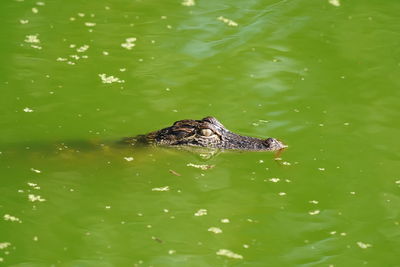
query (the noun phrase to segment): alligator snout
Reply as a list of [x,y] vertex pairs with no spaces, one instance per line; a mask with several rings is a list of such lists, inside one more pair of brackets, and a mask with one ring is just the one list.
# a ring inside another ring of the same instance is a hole
[[288,147],[288,146],[284,144],[280,141],[274,138],[269,138],[265,140],[265,142],[267,145],[267,147],[274,151],[283,149]]

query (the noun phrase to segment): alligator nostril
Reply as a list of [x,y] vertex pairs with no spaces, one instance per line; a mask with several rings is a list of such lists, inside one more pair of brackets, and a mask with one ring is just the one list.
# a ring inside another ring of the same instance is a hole
[[265,142],[269,149],[274,150],[279,150],[287,147],[287,146],[283,144],[283,143],[278,140],[274,138],[269,138],[265,140]]

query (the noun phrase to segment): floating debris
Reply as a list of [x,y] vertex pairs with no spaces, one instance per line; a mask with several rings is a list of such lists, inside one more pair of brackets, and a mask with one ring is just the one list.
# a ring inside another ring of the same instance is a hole
[[181,4],[184,6],[194,6],[196,4],[194,0],[183,0]]
[[279,192],[278,195],[280,196],[284,196],[288,194],[284,192],[283,192]]
[[71,55],[68,57],[75,59],[75,60],[79,60],[81,58],[77,55]]
[[28,182],[28,184],[27,182],[28,186],[32,187],[34,189],[39,190],[40,188],[40,186],[36,185],[38,184]]
[[38,37],[39,34],[35,34],[37,35],[26,35],[25,40],[23,40],[27,43],[40,43],[40,41]]
[[270,178],[269,181],[272,182],[276,183],[280,181],[280,178]]
[[79,53],[81,53],[87,51],[89,49],[89,45],[84,45],[78,48],[77,49],[76,51]]
[[174,250],[169,250],[168,253],[170,255],[174,254],[177,252]]
[[160,239],[156,237],[152,236],[151,238],[153,238],[151,239],[159,243],[163,243],[164,242]]
[[237,27],[238,25],[238,23],[237,23],[232,20],[226,18],[222,16],[218,17],[217,19],[223,22],[229,26]]
[[177,176],[181,176],[181,174],[175,171],[170,169],[169,172],[174,175]]
[[310,201],[309,202],[309,203],[313,204],[317,204],[320,203],[316,200],[312,200]]
[[35,7],[34,7],[31,9],[34,14],[36,14],[40,11]]
[[101,79],[102,83],[108,84],[115,83],[123,83],[126,81],[122,80],[121,80],[117,77],[115,77],[111,75],[112,76],[107,76],[107,75],[103,73],[104,74],[98,74],[98,75]]
[[341,5],[339,0],[329,0],[328,2],[332,5],[338,7]]
[[325,168],[318,168],[318,170],[323,171],[325,171]]
[[41,173],[41,171],[37,169],[31,168],[30,170],[36,173]]
[[230,223],[230,220],[227,218],[222,219],[220,220],[222,224],[223,223]]
[[29,23],[29,20],[20,19],[20,22],[21,24],[25,24]]
[[152,191],[157,191],[161,192],[168,191],[170,190],[169,186],[163,186],[165,187],[152,188]]
[[216,254],[220,256],[225,256],[229,258],[238,259],[243,259],[243,256],[239,254],[233,252],[227,249],[221,249],[217,251]]
[[215,165],[199,165],[191,163],[189,163],[185,166],[197,168],[203,170],[207,170],[215,167]]
[[137,44],[133,43],[137,40],[135,37],[129,37],[131,38],[126,38],[125,42],[126,40],[126,42],[121,44],[121,47],[128,49],[126,50],[130,50]]
[[132,157],[124,157],[125,160],[129,162],[134,160],[134,158]]
[[7,214],[6,213],[3,217],[5,221],[17,222],[22,223],[22,221],[18,218],[14,216]]
[[309,211],[309,214],[312,215],[316,215],[320,213],[320,210],[316,210],[314,211]]
[[207,210],[205,209],[200,209],[193,215],[196,216],[203,216],[207,215]]
[[23,111],[28,113],[33,112],[33,109],[27,107],[23,109]]
[[358,242],[357,243],[357,244],[360,248],[365,249],[370,248],[368,247],[372,247],[372,245],[367,243],[364,243],[360,241]]
[[29,194],[28,197],[29,201],[33,202],[40,201],[38,202],[43,202],[47,200],[43,198],[39,195]]
[[223,232],[222,229],[221,229],[217,227],[211,227],[207,229],[209,230],[207,231],[212,232],[216,234],[219,234]]
[[89,27],[93,27],[96,26],[96,23],[90,22],[85,22],[85,24],[84,22],[85,26]]
[[4,243],[0,243],[0,248],[1,250],[6,248],[12,245],[10,244],[12,243],[6,242],[2,242]]

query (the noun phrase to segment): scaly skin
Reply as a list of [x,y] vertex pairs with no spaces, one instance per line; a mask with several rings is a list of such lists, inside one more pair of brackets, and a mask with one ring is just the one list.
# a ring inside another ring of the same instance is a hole
[[287,147],[286,145],[274,138],[262,139],[235,134],[227,129],[214,117],[207,117],[200,120],[183,120],[175,122],[172,126],[156,131],[144,135],[140,135],[136,137],[124,138],[123,143],[135,144],[140,143],[167,146],[187,146],[202,147],[218,149],[248,150],[251,151],[276,151],[281,150]]

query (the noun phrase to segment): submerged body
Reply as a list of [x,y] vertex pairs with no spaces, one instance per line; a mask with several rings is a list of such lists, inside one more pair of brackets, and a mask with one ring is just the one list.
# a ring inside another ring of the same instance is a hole
[[261,139],[253,137],[244,136],[233,133],[227,129],[214,117],[207,117],[200,120],[183,120],[175,122],[172,126],[143,135],[123,139],[121,142],[134,145],[138,143],[159,145],[168,146],[186,146],[201,147],[219,149],[248,150],[251,151],[276,151],[281,150],[287,147],[286,145],[274,138]]

